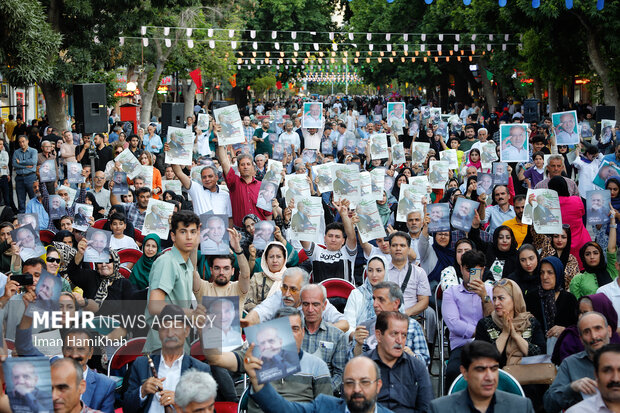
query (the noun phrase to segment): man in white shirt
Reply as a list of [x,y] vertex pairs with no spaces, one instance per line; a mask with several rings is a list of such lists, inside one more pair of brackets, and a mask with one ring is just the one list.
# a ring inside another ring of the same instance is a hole
[[620,314],[620,277],[617,277],[615,280],[605,285],[598,288],[597,293],[602,293],[608,297],[617,313]]
[[355,139],[355,136],[352,132],[348,130],[346,124],[342,122],[340,122],[337,127],[337,131],[339,132],[338,145],[338,151],[342,151],[346,145],[347,141],[350,139]]
[[[527,134],[525,128],[518,126],[512,126],[510,129],[510,136],[501,144],[504,145],[502,152],[502,162],[523,161],[529,160],[529,154],[527,150],[524,146]],[[510,140],[510,145],[505,144],[507,140]]]
[[286,149],[289,149],[292,145],[294,148],[294,152],[299,153],[300,149],[300,144],[301,144],[299,136],[296,132],[293,131],[293,122],[289,120],[285,122],[285,129],[279,137],[279,142],[283,144]]

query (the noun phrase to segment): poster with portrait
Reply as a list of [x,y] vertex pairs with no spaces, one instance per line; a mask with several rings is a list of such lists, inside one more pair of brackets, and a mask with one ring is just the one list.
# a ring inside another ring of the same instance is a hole
[[256,205],[257,207],[270,212],[272,211],[272,201],[276,198],[278,190],[279,184],[269,180],[263,180],[259,189],[259,191]]
[[110,243],[113,232],[89,227],[86,232],[85,236],[88,242],[88,245],[84,254],[84,262],[103,263],[107,263],[110,259]]
[[309,197],[311,196],[310,185],[308,181],[308,176],[304,174],[291,174],[285,176],[285,184],[283,190],[284,195],[286,204],[287,206],[293,200],[298,201],[303,198]]
[[302,159],[304,164],[312,164],[316,162],[317,162],[317,151],[312,149],[307,149],[307,148],[302,151]]
[[413,176],[408,178],[408,183],[413,186],[413,191],[421,196],[425,197],[430,204],[431,199],[430,198],[431,187],[427,176],[425,174],[420,176]]
[[312,171],[318,190],[322,193],[329,192],[333,191],[333,182],[332,171],[335,164],[334,162],[328,162],[328,163],[317,165],[312,165]]
[[405,118],[405,102],[387,102],[387,121],[389,126],[392,126],[392,121],[398,121],[399,125],[403,126]]
[[493,175],[489,173],[485,173],[477,172],[477,195],[485,194],[491,197],[494,186],[493,183]]
[[201,130],[206,132],[209,128],[210,118],[208,114],[204,113],[199,113],[197,116],[197,127]]
[[376,168],[370,171],[371,179],[372,199],[376,201],[382,201],[384,194],[384,182],[386,175],[386,169],[382,167]]
[[448,203],[436,203],[427,205],[427,212],[430,217],[430,221],[428,225],[428,232],[431,233],[447,231],[450,231],[450,209]]
[[431,115],[431,107],[427,106],[421,106],[420,109],[420,115],[422,119],[427,120],[425,119],[430,119]]
[[305,102],[303,105],[302,127],[308,129],[318,129],[322,128],[324,123],[323,114],[323,102]]
[[141,171],[141,164],[131,151],[127,148],[115,157],[114,161],[120,163],[122,171],[126,173],[128,178],[133,180]]
[[75,213],[74,217],[73,228],[79,231],[87,231],[89,226],[90,220],[93,216],[93,212],[94,208],[92,205],[77,203],[75,205]]
[[224,255],[229,254],[230,249],[229,247],[228,218],[226,215],[220,215],[208,213],[200,214],[201,226],[201,244],[200,246],[202,255]]
[[579,143],[579,135],[578,126],[577,113],[574,109],[573,111],[569,111],[552,113],[551,116],[553,126],[557,145],[575,145]]
[[480,158],[483,169],[490,169],[493,162],[498,161],[499,157],[498,159],[496,148],[497,148],[495,143],[491,141],[487,141],[489,142],[481,143],[480,154]]
[[44,356],[38,356],[36,357],[9,357],[3,364],[3,370],[6,387],[6,392],[12,412],[29,413],[50,413],[54,411],[52,395],[51,372],[50,362],[48,358]]
[[425,161],[430,148],[430,143],[426,142],[412,142],[411,147],[411,159],[413,163],[422,163]]
[[500,185],[509,185],[509,179],[508,164],[503,162],[494,162],[492,166],[493,178],[493,186]]
[[536,232],[540,234],[560,234],[562,231],[562,220],[558,194],[556,191],[547,189],[528,189],[526,197],[526,205],[523,214],[522,223],[528,225],[533,225]]
[[262,181],[263,182],[267,181],[275,184],[279,186],[279,185],[282,180],[282,176],[283,166],[282,162],[272,159],[268,159],[266,167],[266,171]]
[[386,234],[381,217],[379,214],[376,201],[365,198],[356,206],[356,213],[359,220],[356,224],[357,229],[358,229],[362,242],[365,243],[378,238],[382,238],[386,236]]
[[432,189],[444,189],[445,185],[449,178],[449,162],[444,160],[438,161],[434,160],[430,160],[429,165],[429,169],[428,178],[430,185]]
[[39,226],[39,221],[38,214],[30,213],[26,213],[28,214],[19,214],[17,215],[18,223],[18,227],[24,226],[27,225],[31,225],[34,229],[38,231],[40,227]]
[[151,198],[148,202],[142,229],[142,235],[154,234],[158,235],[163,240],[168,238],[170,228],[169,224],[169,220],[173,213],[175,205],[171,203],[158,200]]
[[529,143],[528,138],[527,125],[521,124],[504,124],[500,126],[500,132],[501,150],[500,154],[502,162],[527,162],[529,159]]
[[253,356],[261,359],[262,365],[261,369],[256,372],[259,383],[266,383],[283,378],[300,371],[299,357],[295,340],[292,333],[291,326],[288,317],[284,317],[275,319],[245,328],[246,340],[251,344],[255,344]]
[[44,183],[49,182],[54,182],[57,180],[56,171],[56,165],[54,159],[50,159],[42,163],[39,167],[39,171],[40,182]]
[[394,186],[395,182],[395,177],[393,176],[391,176],[386,173],[386,174],[384,177],[384,190],[389,194],[390,194]]
[[258,251],[264,250],[270,242],[274,241],[275,222],[272,220],[268,220],[264,221],[260,221],[255,223],[254,228],[254,234],[252,243]]
[[372,199],[372,180],[370,172],[366,171],[362,171],[360,174],[360,200],[367,199]]
[[344,146],[344,148],[347,152],[352,154],[355,153],[355,152],[358,147],[358,141],[359,140],[354,137],[348,137],[350,138],[346,138]]
[[141,170],[138,176],[142,177],[144,180],[144,185],[149,188],[153,188],[153,171],[154,167],[149,165],[141,165]]
[[76,184],[85,183],[85,178],[82,174],[83,167],[82,167],[81,163],[75,162],[67,162],[67,178],[69,183]]
[[162,192],[171,191],[177,195],[182,195],[182,184],[180,180],[172,179],[173,180],[168,180],[162,179]]
[[581,138],[587,139],[592,138],[593,134],[593,130],[589,122],[585,121],[579,123],[579,129]]
[[595,190],[586,192],[586,209],[587,223],[591,225],[602,225],[607,224],[610,220],[610,209],[611,195],[609,190]]
[[593,181],[594,184],[599,187],[604,189],[607,179],[613,176],[620,176],[620,167],[607,161],[608,160],[603,160],[600,165],[598,172]]
[[61,278],[43,269],[35,288],[35,300],[26,309],[25,315],[32,317],[36,312],[40,314],[53,311],[57,311],[59,308],[59,304],[58,300],[62,289],[62,283]]
[[409,123],[409,128],[408,133],[410,137],[414,138],[418,137],[419,133],[419,122],[417,121],[413,121]]
[[60,185],[57,189],[57,194],[59,194],[64,191],[67,193],[68,199],[69,200],[66,206],[68,208],[72,207],[76,200],[77,190],[70,187],[64,185]]
[[202,303],[206,310],[207,320],[202,330],[202,341],[204,349],[217,349],[221,351],[232,351],[243,344],[243,339],[241,333],[240,321],[239,300],[239,296],[203,296]]
[[382,120],[382,115],[380,114],[374,114],[373,117],[373,122],[376,124],[380,124]]
[[424,195],[417,192],[414,185],[402,183],[400,189],[400,196],[398,202],[398,206],[397,210],[396,221],[402,222],[406,222],[407,218],[407,214],[413,211],[423,211],[423,207],[422,200]]
[[615,132],[616,120],[604,119],[601,122],[600,133],[598,141],[602,145],[607,145],[614,138]]
[[170,165],[174,164],[179,165],[192,165],[192,157],[195,137],[191,130],[169,126],[167,130],[167,143],[170,149],[165,154],[165,163]]
[[479,204],[478,202],[464,198],[465,197],[459,197],[456,202],[454,208],[451,219],[451,225],[456,229],[462,230],[466,233],[470,231],[473,219],[477,208],[478,208]]
[[12,231],[11,232],[11,238],[16,244],[19,249],[20,258],[24,261],[34,257],[39,257],[45,253],[45,249],[40,239],[38,230],[35,230],[31,223],[28,223]]
[[458,163],[457,150],[455,149],[448,149],[444,150],[439,153],[440,157],[440,160],[443,160],[448,161],[450,170],[451,169],[458,169]]
[[221,130],[218,134],[218,146],[225,146],[245,142],[245,138],[242,121],[239,112],[237,105],[230,105],[225,107],[217,108],[213,110],[215,122],[221,126]]
[[439,124],[441,121],[441,108],[436,108],[432,107],[434,108],[430,108],[430,117],[432,124]]
[[345,165],[341,164],[336,164],[334,167],[333,178],[334,176],[333,187],[333,194],[334,202],[338,202],[346,198],[350,203],[354,205],[358,203],[360,199],[360,173],[359,166],[355,164],[349,164]]
[[387,137],[386,133],[378,133],[370,136],[370,154],[372,160],[381,159],[386,159],[389,157]]
[[309,197],[299,200],[295,200],[294,208],[292,212],[290,228],[291,230],[291,238],[301,241],[320,242],[323,234],[319,236],[319,232],[324,214],[323,210],[321,197]]
[[112,177],[113,185],[111,190],[112,194],[117,195],[126,195],[129,191],[129,187],[127,179],[127,174],[124,172],[114,171]]
[[403,143],[398,143],[392,146],[392,163],[395,165],[400,165],[405,163],[406,161],[404,145]]
[[67,215],[67,209],[65,201],[61,196],[57,195],[49,195],[49,206],[48,208],[49,218],[53,220],[59,219],[63,216]]

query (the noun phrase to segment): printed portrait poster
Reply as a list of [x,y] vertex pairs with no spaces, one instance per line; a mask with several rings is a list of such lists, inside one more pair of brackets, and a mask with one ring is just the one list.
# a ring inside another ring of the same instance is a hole
[[359,115],[358,118],[358,127],[363,127],[368,123],[366,115]]
[[420,110],[422,119],[429,119],[431,116],[431,108],[428,106],[421,106]]
[[392,146],[392,163],[395,165],[400,165],[405,163],[406,161],[405,152],[403,143],[398,143]]
[[370,172],[366,171],[362,171],[360,174],[360,190],[361,200],[366,199],[372,199],[372,180]]
[[439,135],[443,138],[444,142],[448,139],[445,138],[448,136],[448,122],[440,122],[438,125],[437,129],[435,131],[435,135]]
[[[522,222],[526,225],[526,220],[528,221],[527,225],[533,225],[536,232],[540,234],[560,234],[562,231],[562,220],[558,194],[556,191],[547,189],[528,189],[526,201],[526,206],[524,210]],[[533,200],[529,200],[532,194],[534,195]]]
[[44,162],[40,165],[39,170],[40,182],[44,183],[49,182],[54,182],[57,180],[56,171],[56,167],[55,160],[51,159]]
[[492,163],[498,160],[496,149],[496,145],[493,141],[487,142],[481,144],[481,148],[480,152],[482,168],[485,169],[490,169]]
[[285,198],[286,206],[293,200],[298,201],[303,198],[311,197],[310,184],[307,175],[303,174],[291,174],[285,176],[285,184],[283,188]]
[[475,212],[479,205],[479,203],[475,201],[470,200],[463,197],[459,197],[456,202],[454,208],[451,219],[451,225],[456,229],[462,230],[466,233],[470,231]]
[[252,244],[254,245],[256,249],[260,251],[265,249],[268,244],[274,240],[275,222],[271,220],[261,221],[255,223],[253,240]]
[[112,231],[107,231],[90,227],[86,231],[86,237],[88,244],[83,258],[85,262],[102,263],[107,263],[110,259],[110,243],[112,235]]
[[378,212],[376,201],[364,198],[356,207],[356,213],[359,220],[356,225],[363,243],[379,238],[385,237],[386,233],[380,216]]
[[416,121],[411,121],[409,125],[409,136],[413,137],[417,137],[419,134],[419,123]]
[[439,153],[440,157],[440,160],[444,160],[448,161],[450,170],[451,169],[458,169],[458,163],[457,150],[455,149],[448,149],[444,150]]
[[441,120],[441,108],[430,108],[430,114],[431,122],[434,124],[438,124]]
[[6,390],[12,412],[29,413],[50,413],[54,411],[52,396],[51,373],[50,360],[44,356],[38,357],[9,357],[3,364],[3,370],[6,386]]
[[391,193],[392,190],[395,183],[395,177],[386,174],[384,177],[384,189],[388,194]]
[[49,206],[48,210],[49,214],[49,218],[53,220],[59,219],[63,216],[67,215],[66,204],[64,200],[61,196],[57,195],[49,195]]
[[427,212],[430,217],[430,221],[428,225],[428,229],[429,233],[441,232],[446,231],[450,231],[450,209],[448,203],[436,203],[427,205]]
[[376,168],[370,171],[371,178],[372,198],[376,201],[382,201],[384,194],[384,182],[386,175],[386,168]]
[[397,213],[396,217],[396,221],[402,222],[406,222],[407,218],[407,214],[413,211],[423,211],[422,198],[425,196],[416,192],[414,185],[402,183],[400,189],[400,195],[398,203]]
[[428,177],[431,188],[436,189],[443,189],[445,185],[449,178],[449,162],[444,160],[438,161],[430,160],[429,165],[429,172]]
[[213,110],[215,122],[221,126],[221,130],[218,134],[218,146],[225,146],[240,143],[245,143],[245,136],[243,130],[243,126],[237,105],[230,105],[225,107],[217,108]]
[[273,159],[269,159],[266,168],[266,172],[263,178],[263,182],[266,180],[275,184],[279,186],[279,185],[282,180],[282,174],[283,166],[282,162]]
[[324,120],[323,117],[323,102],[305,102],[303,105],[302,127],[308,129],[319,129],[323,127]]
[[321,226],[321,220],[323,217],[322,197],[308,197],[295,202],[294,208],[292,212],[291,223],[290,227],[292,234],[292,238],[301,241],[305,241],[314,242],[320,239],[318,233]]
[[77,190],[65,185],[60,185],[57,189],[57,194],[61,194],[61,191],[66,191],[68,196],[69,201],[67,206],[66,204],[67,209],[68,208],[72,207],[76,200]]
[[413,142],[411,145],[411,159],[413,163],[422,163],[425,161],[430,148],[430,143],[424,142]]
[[302,159],[305,165],[306,164],[310,163],[311,164],[316,162],[317,160],[317,151],[312,149],[307,149],[307,148],[302,151]]
[[74,219],[73,228],[79,231],[85,231],[88,229],[90,220],[93,216],[93,212],[94,208],[92,205],[77,203],[75,205],[75,212]]
[[607,224],[610,220],[610,203],[611,195],[609,190],[595,190],[586,192],[586,209],[587,223],[593,225],[602,225]]
[[421,176],[413,176],[408,178],[408,183],[413,186],[413,191],[417,194],[422,197],[426,197],[427,201],[430,203],[431,199],[429,194],[431,191],[430,184],[427,175],[423,175]]
[[85,178],[82,174],[83,167],[82,167],[81,163],[75,162],[67,162],[67,178],[69,183],[73,183],[77,184],[85,182]]
[[620,167],[610,163],[606,160],[602,160],[599,170],[593,181],[594,184],[599,187],[605,189],[605,183],[607,179],[613,176],[620,176]]
[[585,138],[591,138],[593,135],[593,131],[589,122],[585,121],[584,121],[579,124],[580,137]]
[[45,270],[43,270],[35,288],[35,292],[36,296],[34,302],[26,308],[26,315],[32,317],[36,312],[40,314],[59,310],[59,302],[58,302],[62,288],[62,282],[60,277],[52,274]]
[[244,328],[248,343],[255,344],[252,356],[260,358],[263,363],[261,369],[257,371],[258,383],[266,383],[283,378],[300,371],[299,357],[295,341],[292,332],[288,317],[283,317]]
[[374,114],[376,115],[373,115],[373,122],[377,124],[380,124],[382,120],[382,115],[378,114]]
[[23,262],[29,259],[29,258],[38,257],[45,254],[45,249],[39,237],[39,231],[34,229],[31,223],[28,223],[12,231],[11,232],[11,239],[16,243],[19,248],[19,255]]
[[601,125],[599,141],[602,145],[606,145],[613,139],[615,126],[616,126],[616,120],[603,119],[601,121]]
[[271,181],[267,180],[263,180],[259,189],[259,191],[256,205],[257,207],[270,212],[272,211],[272,200],[276,198],[279,185]]
[[493,175],[488,173],[483,173],[477,172],[477,191],[478,195],[485,194],[491,196],[494,187],[493,182]]
[[508,164],[503,162],[494,162],[492,166],[493,166],[492,170],[493,174],[493,186],[500,185],[508,185],[509,181]]
[[378,133],[370,136],[370,142],[371,140],[370,148],[371,160],[379,159],[387,159],[389,156],[387,139],[387,135],[384,133]]
[[148,203],[142,230],[142,235],[154,234],[158,235],[162,240],[168,238],[170,226],[169,225],[169,220],[174,211],[174,204],[150,198]]
[[228,219],[227,215],[218,215],[209,213],[205,213],[200,216],[202,226],[201,227],[201,255],[217,255],[228,254],[230,250],[229,246]]
[[274,159],[279,161],[283,160],[285,153],[285,149],[283,144],[279,142],[273,144],[272,153],[273,160]]
[[204,349],[221,349],[221,351],[231,351],[243,344],[240,325],[239,297],[235,296],[203,296],[202,303],[206,310],[207,317],[205,325],[202,330],[202,341]]
[[126,173],[128,178],[133,180],[141,171],[141,165],[137,158],[133,154],[127,147],[124,151],[117,155],[114,161],[120,163],[122,171]]
[[24,226],[27,225],[31,225],[35,230],[39,230],[39,221],[38,214],[29,213],[27,214],[19,214],[17,215],[18,223],[18,227]]
[[556,145],[575,145],[579,143],[579,134],[578,127],[577,112],[573,110],[573,111],[551,113],[551,117],[556,139]]
[[328,162],[328,163],[317,165],[312,165],[312,172],[315,177],[314,183],[316,183],[318,190],[322,193],[329,192],[333,191],[333,185],[332,170],[335,163],[333,162]]
[[355,164],[348,165],[336,164],[334,167],[333,195],[334,201],[338,202],[346,198],[351,203],[356,205],[359,201],[361,196],[360,189],[360,173],[359,166]]
[[209,128],[209,121],[210,123],[209,115],[205,113],[199,113],[197,117],[197,124],[198,128],[203,131],[207,131]]
[[401,124],[403,124],[405,119],[405,106],[404,102],[387,102],[387,115],[388,125],[392,125],[392,121],[400,121]]
[[500,126],[501,156],[501,162],[527,162],[529,159],[529,146],[527,129],[527,125],[521,124],[504,124]]
[[195,136],[191,131],[184,128],[168,127],[167,134],[167,142],[169,146],[169,150],[165,154],[165,163],[169,164],[184,165],[192,165],[192,158]]
[[127,174],[124,172],[115,171],[112,177],[113,185],[111,190],[112,194],[117,195],[124,195],[128,194],[129,190],[129,186],[127,180]]
[[170,191],[171,191],[177,195],[182,195],[182,185],[180,180],[172,179],[174,180],[168,180],[162,179],[162,188],[163,192]]

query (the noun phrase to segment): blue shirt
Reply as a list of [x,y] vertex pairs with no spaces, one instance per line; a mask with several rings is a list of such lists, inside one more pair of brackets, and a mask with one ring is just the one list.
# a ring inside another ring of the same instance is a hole
[[26,206],[25,213],[30,213],[38,215],[39,226],[39,230],[47,229],[49,222],[49,216],[43,205],[38,198],[34,198],[29,200]]
[[160,137],[158,135],[154,134],[151,138],[148,134],[143,137],[143,142],[144,148],[145,150],[155,154],[158,154],[161,150],[163,148],[163,144]]
[[603,159],[604,162],[605,160],[611,163],[615,163],[616,165],[620,165],[620,160],[616,158],[616,156],[615,152],[604,156]]
[[119,136],[116,132],[113,132],[109,134],[108,138],[108,142],[111,143],[116,142],[114,141],[118,140]]
[[[28,147],[25,152],[21,148],[15,151],[13,155],[13,161],[12,165],[15,170],[17,175],[28,175],[36,172],[35,166],[37,165],[38,157],[38,153],[36,149]],[[32,166],[30,168],[27,166]],[[19,159],[19,163],[17,162]]]

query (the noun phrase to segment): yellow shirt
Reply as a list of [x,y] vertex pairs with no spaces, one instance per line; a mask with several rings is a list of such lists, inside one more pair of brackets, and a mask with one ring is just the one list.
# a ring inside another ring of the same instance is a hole
[[528,229],[528,225],[516,222],[516,218],[504,222],[503,225],[508,226],[512,230],[516,240],[518,244],[517,248],[521,247],[522,244],[527,234]]

